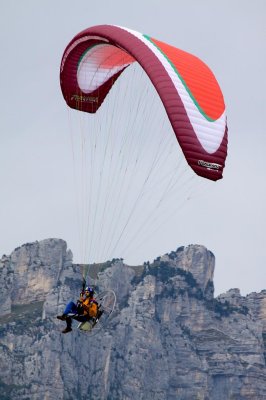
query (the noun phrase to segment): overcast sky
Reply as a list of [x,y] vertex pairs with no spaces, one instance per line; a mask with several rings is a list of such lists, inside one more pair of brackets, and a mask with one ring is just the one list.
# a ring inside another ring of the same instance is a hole
[[216,295],[237,286],[243,295],[266,288],[266,265],[265,258],[266,238],[265,231],[266,215],[265,211],[266,197],[265,162],[266,139],[265,130],[266,96],[266,2],[262,0],[201,0],[171,1],[151,0],[128,2],[119,0],[95,2],[84,0],[7,1],[0,0],[1,99],[0,168],[1,203],[0,212],[0,254],[9,254],[17,247],[25,243],[52,237],[64,238],[77,259],[78,248],[76,228],[74,224],[73,189],[71,182],[71,150],[69,140],[65,140],[67,120],[66,106],[61,93],[59,82],[59,67],[63,51],[74,35],[90,26],[107,23],[124,26],[152,36],[196,55],[206,62],[214,73],[223,91],[227,108],[229,135],[228,155],[223,180],[216,183],[207,197],[200,197],[186,206],[179,217],[178,227],[164,234],[163,240],[154,244],[150,254],[155,257],[183,245],[202,244],[214,253],[216,260],[214,282]]

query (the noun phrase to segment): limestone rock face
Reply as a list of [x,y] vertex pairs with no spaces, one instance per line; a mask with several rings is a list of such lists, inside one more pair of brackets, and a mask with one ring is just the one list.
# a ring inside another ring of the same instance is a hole
[[98,273],[97,290],[114,290],[117,297],[117,304],[108,325],[95,337],[75,329],[64,336],[61,332],[65,324],[56,319],[56,315],[62,312],[67,301],[77,299],[80,290],[82,277],[79,266],[72,263],[72,255],[63,239],[50,239],[22,246],[0,260],[0,381],[1,399],[50,399],[149,400],[194,399],[211,400],[240,399],[261,400],[266,398],[266,368],[265,364],[266,332],[266,290],[243,297],[238,289],[232,289],[214,299],[213,294],[214,255],[203,246],[195,245],[180,248],[141,266],[131,267],[124,264],[122,260],[113,260],[95,268]]
[[[44,300],[53,287],[57,285],[60,280],[61,274],[63,277],[70,266],[72,274],[72,253],[66,249],[66,244],[63,240],[51,239],[39,242],[25,244],[18,248],[8,257],[4,256],[0,262],[1,272],[1,299],[5,299],[9,298],[9,304],[31,303],[37,301]],[[4,315],[8,310],[6,306],[2,307],[1,301],[0,310],[0,315]]]

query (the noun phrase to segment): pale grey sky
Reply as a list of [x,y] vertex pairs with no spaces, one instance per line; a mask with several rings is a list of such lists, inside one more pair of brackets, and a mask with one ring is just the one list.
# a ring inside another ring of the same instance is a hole
[[0,254],[10,254],[14,248],[24,243],[51,237],[59,237],[65,240],[77,259],[78,249],[72,179],[73,170],[71,148],[68,132],[68,115],[59,84],[59,66],[64,49],[73,36],[87,27],[99,24],[114,24],[124,26],[150,35],[196,55],[208,64],[213,71],[223,91],[227,108],[229,135],[228,156],[223,180],[216,183],[207,196],[200,196],[184,207],[178,218],[176,227],[165,231],[162,239],[149,245],[149,255],[154,257],[182,246],[195,243],[204,245],[216,255],[216,267],[214,279],[216,295],[232,287],[239,287],[242,294],[266,288],[265,249],[266,245],[265,224],[266,185],[264,164],[266,145],[265,125],[264,118],[266,110],[266,26],[265,22],[266,4],[264,0],[216,0],[158,1],[152,0],[129,2],[118,0],[100,2],[57,0],[36,1],[30,0],[5,2],[0,0],[1,95],[0,169],[1,204],[0,211]]

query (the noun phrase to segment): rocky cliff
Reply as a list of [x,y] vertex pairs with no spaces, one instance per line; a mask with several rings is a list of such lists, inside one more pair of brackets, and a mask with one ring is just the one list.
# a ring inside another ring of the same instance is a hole
[[56,319],[56,315],[62,312],[65,303],[70,299],[76,300],[80,290],[81,280],[80,266],[72,264],[72,255],[63,240],[51,239],[24,245],[16,249],[10,256],[3,256],[0,262],[0,399],[40,400],[67,399],[117,400],[198,399],[211,400],[244,399],[257,400],[266,398],[266,369],[265,365],[266,329],[266,291],[242,297],[238,289],[232,289],[214,299],[213,280],[215,256],[203,246],[194,245],[180,248],[149,263],[135,267],[124,265],[122,260],[114,260],[92,268],[93,274],[98,276],[97,285],[99,290],[112,288],[117,294],[117,304],[108,325],[95,336],[76,330],[64,335],[60,332],[65,325]]

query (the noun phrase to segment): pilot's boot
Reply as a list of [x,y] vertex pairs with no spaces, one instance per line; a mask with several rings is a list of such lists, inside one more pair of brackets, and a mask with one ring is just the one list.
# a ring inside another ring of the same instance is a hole
[[66,316],[66,318],[65,318],[67,326],[66,327],[62,332],[63,333],[67,333],[72,331],[72,327],[70,326],[72,326],[72,322],[71,318]]
[[58,314],[57,319],[62,320],[64,320],[62,321],[66,320],[67,315],[65,314],[61,314],[63,315],[59,315]]
[[66,327],[62,332],[63,334],[64,332],[64,334],[72,331],[72,328],[70,327]]

